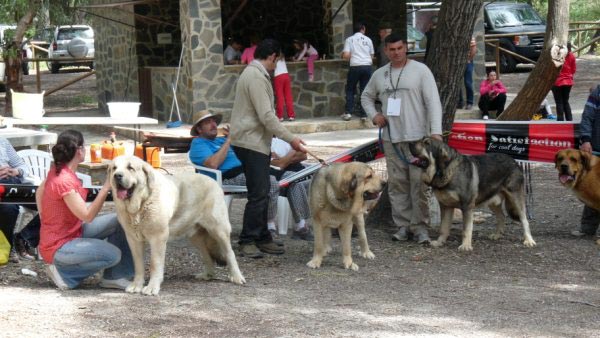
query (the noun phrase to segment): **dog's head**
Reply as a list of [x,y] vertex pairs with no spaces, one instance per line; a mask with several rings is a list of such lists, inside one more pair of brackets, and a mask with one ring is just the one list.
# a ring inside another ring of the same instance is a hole
[[328,193],[330,201],[337,205],[337,202],[347,201],[351,204],[340,209],[352,208],[353,211],[356,208],[363,208],[366,201],[372,201],[377,199],[383,189],[385,182],[369,165],[359,162],[349,162],[351,163],[333,164],[328,172],[327,183],[328,181]]
[[410,161],[410,164],[420,167],[423,171],[422,178],[423,182],[430,185],[436,176],[437,175],[445,170],[452,158],[452,151],[446,144],[441,141],[429,137],[425,137],[418,141],[409,143],[409,149],[413,157]]
[[593,156],[587,152],[574,149],[564,149],[557,152],[555,156],[555,168],[557,169],[559,176],[559,180],[563,186],[570,188],[576,185],[578,181],[591,167]]
[[150,193],[149,189],[154,185],[155,174],[153,169],[149,164],[134,156],[120,156],[113,159],[112,165],[109,166],[107,179],[110,180],[112,191],[115,201],[122,201],[127,204],[134,205],[138,208],[144,200],[148,197]]

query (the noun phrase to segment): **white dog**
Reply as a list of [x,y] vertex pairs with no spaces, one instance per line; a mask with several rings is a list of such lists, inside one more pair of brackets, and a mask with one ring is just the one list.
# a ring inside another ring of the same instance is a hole
[[[157,172],[148,164],[137,157],[129,156],[119,156],[113,160],[113,164],[108,168],[108,177],[111,181],[112,191],[119,221],[123,227],[132,253],[135,269],[135,277],[132,283],[126,288],[126,292],[158,295],[163,279],[167,239],[181,237],[188,238],[199,250],[205,265],[205,272],[198,277],[205,279],[214,278],[214,267],[215,261],[227,263],[230,281],[237,284],[244,284],[245,280],[240,271],[230,241],[231,226],[222,190],[214,180],[203,175],[192,173],[167,177]],[[151,259],[150,280],[144,288],[144,241],[150,244]]]

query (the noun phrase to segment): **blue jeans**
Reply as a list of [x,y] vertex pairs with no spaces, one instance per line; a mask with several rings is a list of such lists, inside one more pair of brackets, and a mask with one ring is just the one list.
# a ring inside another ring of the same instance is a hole
[[[368,83],[370,79],[372,72],[372,66],[350,66],[347,76],[346,91],[346,105],[345,110],[346,114],[353,114],[354,110],[354,99],[356,91],[357,83],[360,87],[359,96],[359,103],[360,103],[360,96]],[[359,113],[359,117],[366,117],[366,114],[364,110],[361,105],[359,104],[360,108]]]
[[[466,97],[466,105],[473,105],[474,100],[473,81],[473,74],[474,66],[473,61],[469,61],[466,65],[464,76],[464,82]],[[462,95],[462,91],[459,89],[458,100],[458,107],[460,108],[464,106],[465,102]]]
[[474,101],[473,82],[473,74],[474,66],[473,61],[469,61],[466,65],[466,68],[464,76],[464,82],[466,93],[466,104],[471,105],[472,105]]
[[85,279],[104,269],[103,278],[113,280],[122,278],[131,279],[134,274],[132,256],[123,230],[117,219],[116,214],[106,214],[95,218],[91,223],[84,223],[82,237],[74,239],[66,243],[56,251],[53,263],[69,288],[75,288]]

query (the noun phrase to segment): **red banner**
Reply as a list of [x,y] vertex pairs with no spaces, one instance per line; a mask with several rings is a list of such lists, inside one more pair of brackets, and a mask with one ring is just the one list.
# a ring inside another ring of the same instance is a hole
[[517,121],[468,121],[458,120],[453,123],[452,133],[447,144],[464,154],[474,155],[488,153],[504,153],[518,160],[542,162],[554,162],[555,153],[560,149],[569,148],[578,148],[579,142],[578,124],[573,122]]

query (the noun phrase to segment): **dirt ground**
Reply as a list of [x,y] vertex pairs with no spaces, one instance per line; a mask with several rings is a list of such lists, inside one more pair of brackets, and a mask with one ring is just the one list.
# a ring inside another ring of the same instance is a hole
[[[535,165],[532,174],[534,203],[531,229],[538,246],[531,248],[523,247],[521,225],[512,223],[503,239],[494,242],[486,237],[493,232],[494,217],[474,226],[474,252],[459,252],[460,230],[457,224],[445,248],[433,248],[410,242],[391,242],[389,228],[376,226],[367,229],[370,246],[377,259],[370,261],[353,255],[361,270],[356,272],[344,270],[341,264],[339,240],[333,239],[334,251],[325,260],[321,269],[311,270],[305,265],[312,256],[312,244],[285,238],[286,254],[257,260],[238,257],[240,268],[248,283],[244,287],[227,283],[225,269],[218,270],[218,279],[210,282],[195,280],[193,276],[202,269],[198,254],[183,242],[172,242],[168,250],[165,279],[158,297],[125,294],[121,291],[98,289],[93,279],[77,290],[63,291],[56,290],[43,271],[42,262],[23,261],[0,268],[0,337],[29,336],[172,337],[298,337],[313,336],[338,337],[456,336],[499,337],[511,336],[576,337],[600,337],[600,262],[599,249],[590,238],[574,238],[569,233],[577,227],[582,208],[580,202],[559,185],[554,168],[550,165]],[[243,201],[235,199],[231,214],[234,244],[240,230]],[[181,155],[165,155],[164,166],[175,171],[188,170]],[[509,88],[518,88],[528,73],[504,74],[503,79]],[[598,60],[578,63],[586,76],[598,78]],[[337,153],[339,148],[321,147],[314,150],[323,155]],[[37,277],[21,274],[21,268],[37,271]],[[357,252],[358,243],[353,238],[353,251]]]

